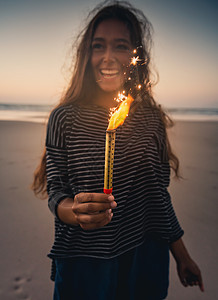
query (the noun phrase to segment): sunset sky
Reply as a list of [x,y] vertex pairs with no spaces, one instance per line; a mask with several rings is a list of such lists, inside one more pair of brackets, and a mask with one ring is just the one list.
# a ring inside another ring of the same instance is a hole
[[[83,27],[84,21],[89,11],[102,1],[86,0],[64,0],[60,1],[54,0],[16,0],[0,0],[0,103],[53,104],[57,103],[67,83],[68,74],[66,67],[69,60],[69,53],[73,38]],[[155,88],[155,98],[162,104],[169,107],[218,107],[218,59],[217,16],[218,10],[216,1],[210,0],[185,0],[181,1],[171,0],[135,0],[129,2],[142,10],[154,26],[154,62],[160,77],[159,83]]]

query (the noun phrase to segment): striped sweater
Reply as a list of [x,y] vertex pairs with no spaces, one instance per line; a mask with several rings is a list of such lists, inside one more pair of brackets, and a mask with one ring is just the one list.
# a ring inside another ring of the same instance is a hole
[[73,198],[79,192],[102,193],[104,184],[105,135],[109,117],[108,110],[99,106],[79,106],[74,104],[57,108],[51,114],[48,122],[46,143],[47,175],[47,189],[49,197],[49,207],[55,218],[55,241],[49,254],[49,258],[62,258],[82,256],[101,258],[111,258],[119,255],[130,249],[142,244],[147,235],[152,235],[170,242],[177,240],[184,234],[179,224],[172,205],[170,196],[167,189],[169,184],[170,170],[168,161],[165,137],[165,129],[157,110],[149,108],[143,101],[134,113],[130,111],[129,115],[122,126],[116,130],[113,182],[113,194],[118,205],[113,211],[114,215],[110,223],[99,229],[86,231],[79,226],[69,226],[58,220],[57,211],[58,202],[67,197]]

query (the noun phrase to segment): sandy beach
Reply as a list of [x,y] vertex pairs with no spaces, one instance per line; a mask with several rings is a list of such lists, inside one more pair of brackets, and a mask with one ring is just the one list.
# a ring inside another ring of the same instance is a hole
[[[0,121],[0,128],[1,150],[0,154],[1,170],[1,208],[0,213],[1,249],[0,274],[1,278],[0,289],[0,299],[7,300],[23,299],[30,300],[52,300],[53,284],[49,279],[50,273],[50,261],[47,256],[53,241],[53,217],[47,206],[47,201],[40,200],[35,197],[29,187],[32,180],[34,170],[37,165],[42,152],[45,135],[45,126],[41,124],[18,121]],[[201,293],[198,287],[184,288],[180,283],[177,275],[175,262],[171,256],[169,295],[167,300],[198,300],[202,299],[207,300],[216,299],[218,294],[217,279],[218,268],[217,263],[218,243],[217,239],[218,233],[217,219],[218,195],[218,122],[202,122],[178,121],[175,127],[169,130],[174,150],[180,158],[183,180],[177,181],[172,179],[170,188],[173,204],[180,222],[185,231],[184,240],[191,255],[201,268],[205,287],[205,293]]]

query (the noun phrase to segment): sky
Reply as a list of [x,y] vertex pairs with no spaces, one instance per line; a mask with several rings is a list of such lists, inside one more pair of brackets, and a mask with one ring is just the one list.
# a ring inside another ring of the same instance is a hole
[[[57,104],[64,90],[68,83],[69,77],[68,65],[70,61],[71,46],[76,35],[82,29],[88,12],[102,1],[92,0],[64,0],[60,1],[54,0],[0,0],[0,103],[49,104]],[[217,1],[211,0],[185,0],[181,1],[173,0],[135,0],[129,2],[143,11],[154,27],[154,36],[153,63],[159,74],[159,81],[154,90],[154,98],[165,107],[218,107],[218,54],[217,20],[218,8]]]

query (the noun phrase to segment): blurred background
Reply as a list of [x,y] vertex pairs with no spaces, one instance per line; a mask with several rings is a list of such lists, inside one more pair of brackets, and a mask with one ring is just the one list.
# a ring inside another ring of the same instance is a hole
[[[34,1],[30,0],[0,0],[0,58],[1,62],[0,75],[0,110],[13,110],[22,108],[10,106],[13,104],[23,104],[30,105],[35,104],[52,106],[58,102],[69,79],[69,68],[72,57],[72,44],[76,35],[83,28],[88,12],[101,1],[89,0],[82,0],[78,1],[68,0],[59,1],[43,0]],[[217,75],[218,63],[217,52],[218,48],[217,27],[217,2],[212,0],[207,1],[199,0],[186,0],[182,1],[168,0],[133,0],[132,4],[143,11],[153,25],[154,31],[153,63],[159,74],[160,80],[154,90],[154,94],[157,101],[167,108],[176,108],[175,112],[184,114],[183,110],[178,111],[178,108],[193,108],[188,114],[196,114],[217,115],[218,101],[218,82]],[[41,111],[48,109],[42,107],[37,109]],[[2,104],[10,104],[8,107]],[[31,110],[37,111],[36,107]],[[196,108],[200,109],[196,113]]]
[[[70,78],[69,68],[72,63],[72,43],[84,25],[88,14],[100,1],[88,0],[0,0],[0,138],[1,142],[0,161],[0,183],[1,195],[0,226],[1,248],[0,273],[1,277],[0,288],[0,299],[9,300],[21,299],[32,300],[52,299],[53,283],[49,280],[50,272],[50,261],[46,256],[53,242],[53,217],[47,206],[47,201],[41,201],[35,197],[29,187],[44,146],[46,129],[45,122],[51,108],[57,104]],[[183,181],[172,180],[170,190],[172,201],[181,224],[185,232],[184,239],[192,257],[199,265],[202,271],[205,285],[205,294],[201,293],[197,287],[184,289],[177,278],[175,261],[171,258],[169,294],[167,300],[209,300],[217,298],[217,260],[218,246],[217,242],[218,228],[217,224],[218,174],[218,85],[217,72],[218,68],[217,1],[189,0],[178,1],[174,0],[135,0],[130,2],[144,12],[154,26],[154,38],[153,61],[160,77],[159,83],[154,88],[155,99],[168,110],[176,121],[176,125],[169,132],[173,148],[180,159]]]

